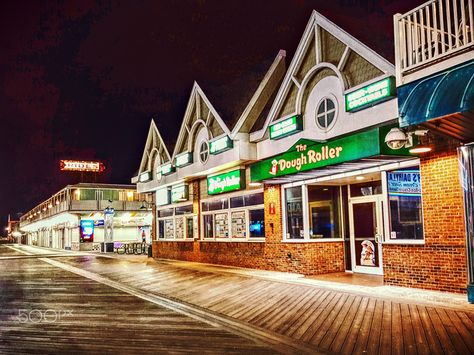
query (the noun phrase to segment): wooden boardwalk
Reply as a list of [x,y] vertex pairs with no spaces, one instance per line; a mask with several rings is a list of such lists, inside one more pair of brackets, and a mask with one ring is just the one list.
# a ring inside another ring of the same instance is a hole
[[94,272],[131,286],[192,304],[292,338],[311,345],[318,349],[332,353],[353,354],[448,354],[474,354],[474,311],[430,306],[426,304],[407,303],[393,300],[335,291],[317,287],[265,280],[229,273],[202,271],[197,267],[189,268],[154,261],[143,263],[99,257],[75,257],[60,261]]

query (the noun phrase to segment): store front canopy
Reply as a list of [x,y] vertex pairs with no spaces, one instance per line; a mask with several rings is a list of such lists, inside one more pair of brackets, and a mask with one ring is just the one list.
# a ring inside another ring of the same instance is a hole
[[322,143],[304,139],[297,141],[289,150],[282,154],[253,164],[250,169],[250,177],[252,182],[263,182],[271,184],[287,183],[309,179],[327,177],[333,177],[356,172],[362,174],[366,172],[377,170],[382,166],[416,158],[415,156],[409,154],[406,148],[395,150],[388,148],[384,141],[386,135],[391,127],[381,127]]
[[433,75],[398,88],[398,97],[400,120],[400,127],[406,127],[421,124],[428,128],[448,135],[464,142],[474,141],[474,60],[464,64]]

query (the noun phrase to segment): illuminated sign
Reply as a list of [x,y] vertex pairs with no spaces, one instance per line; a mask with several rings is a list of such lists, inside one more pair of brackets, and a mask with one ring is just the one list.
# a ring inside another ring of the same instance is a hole
[[176,186],[171,187],[171,202],[174,203],[178,202],[187,201],[189,197],[189,192],[188,185],[180,185]]
[[80,241],[83,242],[93,242],[94,232],[94,220],[81,220],[80,223],[80,229],[81,237]]
[[59,164],[61,171],[69,171],[92,172],[102,172],[106,169],[103,163],[98,161],[87,161],[65,160],[60,160]]
[[148,171],[141,173],[139,177],[139,182],[146,182],[150,180],[151,180],[151,173]]
[[387,172],[388,191],[390,196],[421,196],[421,185],[420,174],[419,170],[403,170],[399,171]]
[[408,149],[404,148],[398,151],[388,148],[384,142],[384,138],[390,127],[382,127],[373,129],[323,143],[313,141],[305,139],[300,139],[287,151],[280,155],[256,163],[250,166],[250,171],[251,181],[255,182],[282,176],[320,168],[332,165],[370,157],[385,155],[410,156]]
[[349,93],[345,95],[346,110],[347,112],[356,111],[386,100],[391,98],[395,96],[395,89],[396,91],[395,82],[392,76],[382,80],[364,87],[353,92]]
[[233,171],[210,177],[207,178],[208,188],[208,194],[212,195],[232,191],[239,190],[245,186],[245,179],[244,181],[245,174],[239,169]]
[[174,172],[175,170],[171,163],[168,163],[161,165],[161,174],[164,175],[168,175]]
[[210,154],[218,154],[225,151],[230,149],[233,148],[233,142],[228,136],[224,136],[224,137],[219,138],[210,142]]
[[281,121],[270,126],[270,139],[279,139],[298,132],[303,129],[303,121],[301,115],[297,115]]
[[166,187],[164,188],[158,189],[156,192],[156,205],[159,206],[166,205],[170,203],[170,190]]
[[176,162],[176,167],[183,167],[188,165],[192,163],[193,162],[192,155],[190,152],[186,152],[176,156],[175,160],[176,158],[175,164]]

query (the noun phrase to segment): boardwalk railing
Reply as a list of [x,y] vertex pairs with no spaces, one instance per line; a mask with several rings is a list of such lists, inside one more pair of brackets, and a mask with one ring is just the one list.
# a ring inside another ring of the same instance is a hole
[[457,52],[463,51],[474,45],[473,0],[432,0],[404,14],[395,14],[394,19],[395,51],[397,75],[397,82],[400,83],[404,74],[440,60]]

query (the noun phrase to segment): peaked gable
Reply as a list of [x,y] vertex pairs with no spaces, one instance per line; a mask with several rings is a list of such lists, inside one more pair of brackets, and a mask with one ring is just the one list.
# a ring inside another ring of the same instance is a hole
[[261,140],[265,135],[270,123],[277,120],[301,113],[304,108],[310,89],[327,76],[337,77],[340,82],[344,92],[376,79],[394,75],[395,71],[394,66],[381,56],[317,12],[313,11],[284,79],[266,119],[263,129],[253,134],[250,140]]
[[171,160],[169,153],[156,125],[152,118],[150,125],[149,131],[148,133],[144,151],[142,157],[138,174],[139,175],[143,172],[148,171],[152,171],[155,167],[167,162]]
[[196,135],[203,127],[207,132],[209,140],[210,139],[223,135],[230,135],[230,131],[216,110],[210,102],[198,84],[195,81],[194,83],[186,109],[173,153],[172,160],[179,154],[187,151],[192,152]]

